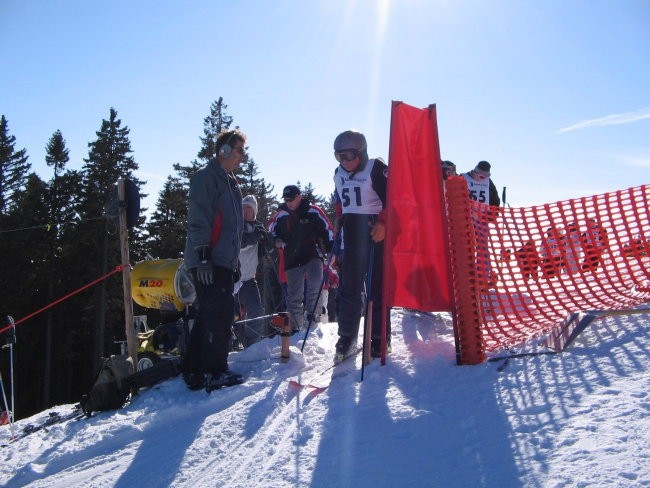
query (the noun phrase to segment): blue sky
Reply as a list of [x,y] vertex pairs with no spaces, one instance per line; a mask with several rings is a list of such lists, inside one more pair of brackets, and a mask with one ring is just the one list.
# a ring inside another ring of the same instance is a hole
[[145,203],[151,207],[174,162],[185,164],[196,157],[209,104],[222,96],[237,124],[248,134],[250,151],[264,177],[280,193],[284,184],[311,182],[322,196],[333,191],[333,139],[342,129],[357,128],[367,135],[370,155],[387,158],[391,100],[400,100],[420,108],[436,103],[442,158],[453,160],[461,171],[468,171],[482,158],[491,162],[493,179],[500,191],[505,185],[511,206],[535,205],[650,183],[650,1],[644,0],[482,0],[384,0],[177,1],[153,0],[99,2],[51,0],[1,0],[0,5],[0,41],[3,47],[3,74],[0,78],[0,112],[7,117],[18,148],[26,148],[34,171],[47,180],[51,170],[44,164],[45,147],[53,132],[60,129],[70,150],[70,168],[81,168],[90,142],[113,106],[130,130],[133,154],[151,196]]

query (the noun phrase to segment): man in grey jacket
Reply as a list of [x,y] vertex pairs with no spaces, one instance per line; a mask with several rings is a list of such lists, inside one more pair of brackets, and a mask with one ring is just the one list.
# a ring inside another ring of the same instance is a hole
[[192,176],[189,193],[187,238],[184,256],[185,263],[193,276],[197,292],[198,312],[183,361],[183,377],[189,389],[205,388],[208,392],[222,387],[243,383],[243,377],[229,370],[227,360],[234,317],[233,284],[239,280],[239,257],[243,225],[242,196],[238,183],[232,173],[240,164],[245,157],[246,135],[236,129],[220,133],[216,142],[216,157]]

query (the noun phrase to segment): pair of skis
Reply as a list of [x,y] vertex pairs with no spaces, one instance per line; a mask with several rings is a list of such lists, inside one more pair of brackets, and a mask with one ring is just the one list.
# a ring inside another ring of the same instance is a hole
[[37,424],[27,424],[20,433],[9,439],[8,443],[0,445],[0,447],[6,447],[10,444],[39,431],[46,431],[51,426],[67,422],[73,420],[80,420],[87,416],[82,410],[80,406],[76,406],[73,411],[63,415],[61,412],[50,412],[45,420]]

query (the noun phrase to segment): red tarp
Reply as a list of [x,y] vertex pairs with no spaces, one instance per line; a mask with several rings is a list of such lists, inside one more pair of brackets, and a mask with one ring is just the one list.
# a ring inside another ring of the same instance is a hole
[[452,307],[449,272],[446,222],[435,104],[421,110],[401,102],[392,102],[387,201],[387,229],[385,244],[383,297],[384,307],[403,307],[426,311],[450,311]]

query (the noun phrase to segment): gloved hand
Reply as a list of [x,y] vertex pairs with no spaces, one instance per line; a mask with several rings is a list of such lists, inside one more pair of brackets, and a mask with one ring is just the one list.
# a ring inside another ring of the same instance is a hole
[[211,259],[211,252],[209,246],[201,246],[196,248],[199,258],[199,264],[196,269],[197,280],[204,285],[211,285],[214,281],[214,274],[213,267]]
[[254,230],[258,237],[258,241],[264,245],[267,241],[268,236],[266,230],[262,224],[256,224]]
[[213,267],[211,261],[201,261],[199,265],[198,265],[196,269],[196,273],[198,281],[204,285],[210,285],[214,282]]
[[384,240],[385,236],[385,224],[377,220],[372,227],[370,232],[372,240],[375,242],[380,242]]

